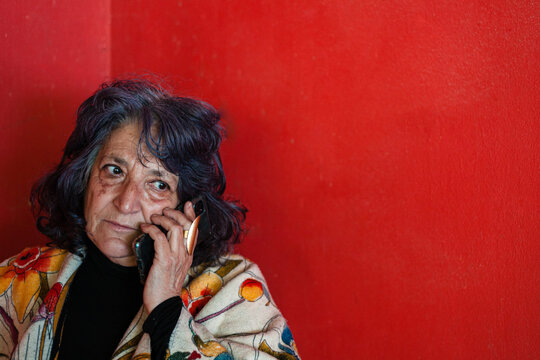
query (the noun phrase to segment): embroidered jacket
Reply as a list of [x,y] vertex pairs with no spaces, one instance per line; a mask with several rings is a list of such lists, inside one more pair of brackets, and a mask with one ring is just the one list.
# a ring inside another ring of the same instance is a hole
[[[264,278],[256,265],[239,255],[230,255],[223,258],[221,264],[216,266],[201,265],[191,268],[180,293],[184,307],[170,339],[166,359],[276,359],[295,360],[299,358],[293,338],[284,318],[275,305],[267,289]],[[15,359],[49,359],[55,332],[60,331],[57,327],[62,307],[75,273],[82,262],[82,258],[64,250],[46,247],[26,248],[17,256],[0,263],[0,357]],[[125,333],[111,359],[150,359],[150,337],[141,330],[147,315],[142,306]]]

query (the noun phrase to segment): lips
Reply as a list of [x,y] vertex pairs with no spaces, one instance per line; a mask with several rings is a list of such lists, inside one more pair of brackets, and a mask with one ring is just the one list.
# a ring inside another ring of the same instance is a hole
[[124,224],[118,223],[114,221],[109,220],[105,220],[105,222],[109,224],[114,230],[121,232],[127,232],[138,231],[138,229]]

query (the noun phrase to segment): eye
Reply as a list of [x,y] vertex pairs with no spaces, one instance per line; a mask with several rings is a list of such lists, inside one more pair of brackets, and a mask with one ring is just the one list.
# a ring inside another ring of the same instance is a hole
[[113,176],[118,176],[122,174],[123,172],[121,168],[115,165],[114,165],[109,164],[104,166],[104,170],[105,168],[109,174]]
[[159,191],[164,191],[170,189],[170,186],[165,182],[158,180],[156,180],[151,183],[154,188]]

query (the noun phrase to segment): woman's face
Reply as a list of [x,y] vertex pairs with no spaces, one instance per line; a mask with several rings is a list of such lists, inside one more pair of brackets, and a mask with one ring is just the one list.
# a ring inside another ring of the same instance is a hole
[[151,223],[150,218],[152,214],[162,214],[164,207],[175,208],[179,201],[177,193],[178,176],[170,173],[146,149],[140,161],[137,150],[140,133],[140,126],[137,122],[128,124],[112,132],[109,138],[99,153],[93,166],[85,196],[85,206],[84,211],[86,223],[86,231],[89,238],[111,261],[124,266],[136,266],[136,259],[132,251],[131,243],[140,233],[140,224],[145,223]]

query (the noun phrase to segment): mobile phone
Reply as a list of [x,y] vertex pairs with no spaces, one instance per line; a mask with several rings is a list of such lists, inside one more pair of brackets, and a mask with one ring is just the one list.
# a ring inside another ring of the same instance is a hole
[[[152,265],[155,253],[154,246],[154,240],[147,234],[143,234],[135,239],[132,244],[133,250],[137,258],[137,265],[141,282],[144,284]],[[199,243],[204,241],[212,235],[212,228],[207,208],[205,197],[196,197],[192,202],[196,217],[200,216],[199,220],[197,240]],[[183,203],[175,209],[183,209]],[[161,226],[158,226],[162,232],[167,233]]]

